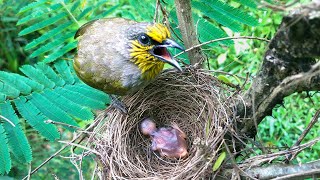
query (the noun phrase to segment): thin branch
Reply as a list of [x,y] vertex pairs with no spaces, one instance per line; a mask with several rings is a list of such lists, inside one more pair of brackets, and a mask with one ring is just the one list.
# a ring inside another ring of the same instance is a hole
[[80,131],[84,130],[76,126],[65,123],[55,121],[51,120],[45,120],[47,121],[43,121],[48,124],[60,125],[64,126],[78,130],[82,130]]
[[[301,179],[303,178],[312,177],[314,175],[318,175],[316,176],[320,177],[320,168],[316,169],[308,170],[305,170],[301,172],[291,174],[280,177],[275,178],[272,180],[287,180],[292,178],[296,179],[300,177]],[[299,167],[300,169],[300,166]]]
[[[314,117],[313,117],[311,121],[308,125],[308,126],[303,132],[300,136],[297,141],[293,146],[297,146],[300,145],[300,144],[305,137],[308,133],[310,130],[318,120],[320,113],[320,108],[316,113]],[[290,154],[286,160],[286,164],[287,163],[296,157],[297,153],[293,154]]]
[[157,21],[159,8],[160,2],[160,0],[156,0],[155,14],[154,15],[153,22],[156,23]]
[[65,141],[57,141],[61,143],[70,145],[78,147],[89,151],[94,153],[98,155],[100,155],[100,153],[96,151],[86,147],[79,144],[74,143]]
[[64,7],[72,19],[78,26],[78,27],[82,26],[80,24],[74,16],[70,11],[66,5],[62,0],[60,0],[60,4]]
[[[37,167],[29,174],[22,179],[23,180],[27,179],[29,177],[36,172],[42,167],[46,164],[56,156],[59,154],[72,143],[73,143],[80,137],[81,137],[84,132],[80,132],[76,137],[67,144],[61,148],[53,154]],[[100,121],[96,121],[90,125],[86,130],[87,131],[91,129],[96,126],[96,124]]]
[[271,41],[265,38],[256,37],[248,36],[239,36],[237,37],[228,37],[211,40],[197,45],[196,45],[185,50],[179,53],[174,56],[175,57],[179,56],[184,53],[192,50],[199,47],[212,43],[225,40],[236,39],[251,39],[264,41],[269,42]]
[[318,137],[304,144],[296,146],[293,146],[291,149],[287,150],[283,150],[275,153],[262,155],[252,157],[247,159],[242,163],[241,167],[248,167],[259,166],[261,163],[266,162],[273,160],[282,156],[285,156],[291,153],[295,152],[299,152],[307,148],[312,146],[320,141],[320,137]]
[[31,174],[32,165],[30,161],[28,173],[27,180],[30,180]]
[[[179,28],[181,31],[182,36],[185,47],[188,48],[195,46],[199,44],[199,42],[196,35],[196,32],[192,15],[191,6],[191,0],[175,0],[176,11],[179,23]],[[191,65],[200,64],[204,61],[205,58],[201,52],[201,50],[198,46],[198,48],[193,48],[190,52],[189,50],[188,55]]]
[[[293,178],[296,179],[303,179],[308,177],[312,177],[314,175],[318,175],[319,177],[320,169],[320,161],[318,160],[316,161],[303,164],[292,165],[282,164],[271,165],[266,167],[260,167],[252,168],[245,171],[255,177],[259,177],[259,179],[269,179],[276,178],[273,180],[280,180]],[[245,173],[241,175],[245,176]]]
[[320,113],[320,108],[316,113],[315,115],[309,124],[307,128],[306,128],[298,139],[296,143],[293,145],[296,146],[300,145],[300,144],[304,138],[313,126],[317,121],[319,117]]
[[236,162],[235,158],[233,157],[231,152],[228,146],[225,142],[224,140],[223,142],[225,146],[225,150],[226,149],[230,157],[234,168],[235,168],[239,171],[244,174],[248,177],[254,180],[258,180],[258,179],[254,177],[247,173],[248,172],[243,171],[243,169],[239,168],[239,167]]

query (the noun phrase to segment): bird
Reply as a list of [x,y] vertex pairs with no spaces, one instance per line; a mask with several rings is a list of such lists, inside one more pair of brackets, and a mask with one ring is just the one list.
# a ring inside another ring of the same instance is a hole
[[87,23],[80,27],[76,33],[74,38],[78,40],[77,51],[73,63],[74,70],[80,79],[85,83],[94,88],[101,90],[110,95],[112,100],[117,102],[118,97],[137,91],[148,84],[158,76],[163,69],[165,63],[170,64],[179,71],[183,71],[178,62],[173,58],[167,48],[176,48],[182,51],[185,49],[175,41],[171,39],[171,35],[169,30],[165,25],[160,23],[138,22],[123,18],[104,18],[102,19],[94,20]]
[[160,152],[160,156],[163,156],[169,158],[183,158],[187,156],[188,155],[186,138],[186,134],[179,128],[177,124],[173,123],[172,124],[171,126],[165,127],[156,128],[156,125],[152,118],[147,118],[143,119],[140,125],[140,129],[143,135],[147,135],[150,136],[152,144],[151,145],[151,150]]

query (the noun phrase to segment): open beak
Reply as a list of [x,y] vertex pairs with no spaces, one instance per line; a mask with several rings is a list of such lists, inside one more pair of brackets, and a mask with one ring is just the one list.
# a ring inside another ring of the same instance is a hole
[[180,71],[182,71],[182,69],[179,64],[171,55],[167,49],[167,47],[170,47],[179,49],[183,51],[185,49],[179,45],[179,44],[174,41],[170,39],[165,39],[161,44],[157,45],[156,45],[151,49],[150,53],[154,56],[158,58],[160,60],[166,63],[168,63],[173,66]]

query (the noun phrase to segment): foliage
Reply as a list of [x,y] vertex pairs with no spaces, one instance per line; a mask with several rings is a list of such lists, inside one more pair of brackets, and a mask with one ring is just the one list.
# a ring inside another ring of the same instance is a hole
[[[51,124],[43,123],[47,119],[79,126],[79,120],[90,120],[94,118],[93,110],[104,108],[109,99],[105,94],[85,85],[78,79],[69,63],[64,59],[71,59],[77,44],[73,37],[78,28],[88,21],[104,17],[123,17],[139,21],[152,22],[156,6],[154,0],[139,1],[129,0],[39,0],[28,3],[20,0],[3,2],[0,0],[0,11],[2,15],[0,21],[0,68],[6,71],[0,71],[0,115],[11,121],[15,126],[0,118],[0,142],[4,142],[0,147],[0,174],[8,173],[10,169],[12,160],[14,166],[20,163],[31,162],[32,157],[40,159],[39,152],[46,143],[35,143],[43,137],[51,141],[60,138],[59,131],[65,132]],[[193,0],[192,5],[197,35],[201,42],[234,35],[248,35],[271,38],[281,20],[281,15],[270,10],[263,10],[257,9],[258,5],[255,0]],[[263,142],[276,146],[282,146],[291,145],[310,120],[315,109],[304,95],[296,94],[285,99],[284,107],[277,108],[273,112],[273,117],[267,117],[259,126],[258,137],[262,137]],[[248,71],[252,77],[257,72],[261,58],[267,45],[263,42],[242,40],[226,40],[209,44],[203,47],[208,59],[208,68],[220,70],[244,77]],[[167,12],[174,38],[180,40],[182,35],[177,28],[178,24],[173,0],[159,1]],[[298,160],[304,161],[319,157],[315,150],[298,155]],[[315,126],[306,139],[310,139],[318,134],[319,127]],[[239,83],[239,79],[233,77],[227,77],[220,75],[225,81]],[[56,145],[46,144],[50,147],[45,156],[57,149]],[[314,102],[318,102],[319,96],[313,95]],[[32,66],[28,65],[20,67],[24,63],[36,63]],[[15,167],[15,172],[21,172],[21,167]],[[32,131],[31,135],[25,135],[25,131]],[[14,74],[9,72],[19,72],[25,75]],[[35,135],[35,130],[39,132],[42,136]],[[66,166],[67,171],[76,171]],[[14,159],[10,159],[9,151],[13,155]],[[314,145],[314,149],[319,150],[319,146]],[[181,58],[187,59],[185,53]],[[30,143],[34,149],[32,154]],[[16,37],[18,30],[20,37]],[[299,110],[300,113],[292,113]],[[296,134],[292,137],[288,134]],[[37,160],[34,164],[40,164]],[[25,119],[30,126],[26,125]],[[291,106],[301,104],[302,106]]]
[[[54,0],[48,1],[44,0],[40,0],[35,2],[30,3],[26,6],[20,9],[19,14],[22,18],[17,22],[17,26],[30,24],[20,31],[19,35],[22,36],[38,31],[41,35],[39,37],[34,39],[25,46],[26,51],[32,50],[33,51],[29,58],[39,57],[43,58],[46,63],[52,62],[58,59],[75,48],[77,44],[73,37],[78,28],[85,22],[91,20],[100,18],[106,16],[118,7],[116,3],[116,5],[109,6],[106,0],[94,1],[80,1],[60,0],[56,1]],[[101,5],[107,5],[108,10],[99,14],[95,14],[101,7]]]
[[[73,38],[76,31],[81,25],[88,21],[104,17],[112,13],[124,17],[140,21],[152,21],[155,8],[155,4],[150,0],[149,2],[125,1],[108,2],[105,0],[95,1],[47,0],[39,0],[30,3],[20,9],[18,15],[21,17],[17,23],[18,27],[25,27],[20,31],[19,36],[38,36],[26,44],[25,50],[31,52],[28,58],[44,61],[33,66],[27,65],[21,67],[20,70],[25,76],[4,72],[0,72],[1,86],[0,100],[1,106],[0,114],[14,123],[16,127],[10,126],[8,122],[3,123],[5,132],[3,137],[8,139],[8,143],[9,147],[3,147],[6,149],[10,148],[13,155],[21,162],[30,162],[32,158],[31,149],[26,137],[21,128],[18,119],[19,115],[24,118],[27,122],[43,136],[51,141],[60,138],[58,130],[54,125],[43,123],[48,119],[77,126],[76,120],[86,120],[93,119],[92,109],[101,109],[108,100],[107,96],[81,83],[74,73],[72,68],[61,57],[68,57],[68,53],[74,50],[76,46],[76,42]],[[203,42],[215,38],[226,37],[227,35],[224,30],[220,28],[220,24],[229,28],[235,31],[242,31],[242,24],[253,25],[257,25],[257,20],[246,13],[242,11],[242,7],[233,7],[221,1],[211,1],[208,5],[208,1],[194,1],[195,19],[200,40]],[[168,1],[168,5],[161,1],[163,7],[171,8],[171,17],[174,23],[177,24],[176,14],[173,10],[173,1]],[[10,157],[4,156],[7,161],[1,164],[0,173],[8,172],[8,164],[10,165]],[[219,42],[219,44],[228,46],[234,43],[229,40]],[[13,142],[17,142],[18,146],[12,146]],[[129,10],[133,10],[137,13],[132,14]],[[175,27],[175,34],[180,34]],[[208,45],[215,47],[218,43]],[[121,5],[122,11],[117,11]],[[146,11],[146,13],[138,13],[136,12]],[[210,8],[203,8],[209,5]],[[222,16],[227,16],[227,18],[222,18]],[[256,8],[254,5],[250,8]]]
[[[29,25],[20,31],[19,35],[25,35],[37,32],[41,36],[36,38],[26,45],[25,50],[35,49],[29,58],[45,59],[33,66],[29,65],[25,65],[19,68],[23,75],[0,71],[0,114],[5,120],[1,125],[1,138],[5,139],[4,143],[0,152],[3,159],[0,163],[0,174],[8,173],[11,166],[11,159],[8,153],[9,149],[17,161],[22,163],[31,162],[32,158],[31,148],[19,122],[19,117],[23,118],[35,129],[43,136],[50,141],[60,138],[60,134],[56,126],[52,124],[46,124],[44,121],[50,119],[54,121],[69,124],[74,126],[78,126],[75,120],[92,120],[94,117],[92,110],[105,108],[106,103],[110,103],[107,95],[82,83],[75,74],[72,67],[67,61],[61,59],[62,56],[67,57],[67,53],[76,47],[76,41],[72,38],[79,26],[79,21],[86,21],[92,17],[88,14],[93,14],[93,17],[99,17],[94,13],[99,5],[106,1],[100,1],[89,6],[85,5],[82,1],[46,1],[40,0],[31,3],[20,9],[19,14],[23,17],[16,23],[19,25]],[[52,64],[45,64],[54,61],[56,61]],[[14,124],[16,126],[11,125],[8,121]],[[108,14],[105,12],[100,15]]]
[[[26,137],[21,128],[19,122],[18,113],[35,129],[43,136],[50,141],[60,138],[59,132],[56,125],[44,123],[49,119],[58,122],[69,124],[74,126],[78,126],[75,120],[91,120],[94,116],[91,111],[95,109],[101,109],[105,108],[105,104],[109,102],[107,95],[80,82],[70,66],[65,60],[59,60],[54,65],[54,69],[42,62],[39,63],[34,66],[28,65],[24,65],[19,69],[27,76],[22,76],[17,74],[0,71],[0,88],[2,97],[0,101],[0,114],[13,123],[15,127],[10,124],[6,121],[2,123],[6,134],[2,133],[2,136],[7,139],[10,150],[17,160],[23,163],[32,161],[31,149]],[[10,162],[10,157],[4,155],[6,163],[0,163],[0,167],[7,167]],[[2,174],[9,169],[0,169]]]
[[[286,148],[290,147],[295,143],[302,132],[306,128],[313,117],[319,105],[319,93],[315,92],[308,92],[309,96],[305,91],[301,93],[296,93],[285,98],[283,104],[273,109],[272,116],[265,117],[263,121],[258,126],[258,133],[256,138],[262,142],[270,151],[280,148]],[[258,41],[246,40],[236,40],[234,45],[227,48],[214,48],[206,51],[209,58],[209,68],[212,69],[219,70],[242,77],[243,77],[242,82],[248,73],[248,83],[246,86],[247,89],[251,84],[252,77],[254,77],[259,68],[264,53],[267,47],[267,43]],[[251,11],[254,17],[259,17],[259,25],[255,27],[244,26],[243,31],[239,35],[250,35],[258,37],[264,37],[270,40],[274,35],[280,23],[283,15],[279,12],[275,12],[271,10],[266,10],[264,11]],[[319,155],[320,143],[313,145],[312,149],[307,149],[300,153],[299,153],[294,162],[307,162],[319,159]],[[319,123],[317,123],[310,131],[302,143],[307,142],[319,136]],[[236,84],[240,82],[232,76],[228,76],[229,80]],[[283,3],[289,3],[291,2],[285,1]]]
[[[305,92],[303,93],[296,93],[289,96],[285,98],[283,105],[273,110],[272,116],[266,117],[264,121],[259,124],[259,128],[258,135],[265,144],[265,145],[271,149],[280,148],[286,148],[290,147],[295,144],[298,139],[300,135],[306,128],[312,119],[316,112],[320,106],[320,94],[317,92]],[[309,149],[307,149],[298,154],[296,160],[300,163],[304,163],[315,160],[319,159],[320,155],[320,145],[316,144]],[[319,137],[320,125],[319,123],[316,123],[304,139],[302,143],[305,143],[315,138]]]
[[[227,37],[232,34],[227,34],[227,32],[242,32],[245,25],[254,26],[258,25],[258,20],[254,17],[247,13],[246,7],[249,3],[234,3],[236,2],[225,3],[224,1],[206,0],[193,0],[192,3],[193,17],[195,24],[199,41],[203,43],[211,40],[220,38]],[[174,35],[176,35],[178,39],[181,39],[181,34],[178,28],[178,21],[174,7],[170,12],[171,23],[174,30]],[[215,48],[221,50],[223,46],[230,46],[234,44],[232,40],[224,40],[203,46],[204,49],[209,48]],[[255,2],[250,0],[249,4],[252,9],[256,10]],[[180,57],[186,59],[188,59],[186,55]],[[209,57],[213,53],[206,53]]]
[[26,39],[17,36],[18,32],[20,31],[20,27],[16,27],[16,23],[19,19],[16,15],[19,9],[27,4],[27,1],[14,0],[10,1],[0,2],[0,15],[1,13],[0,20],[0,69],[7,69],[12,72],[17,72],[20,65],[25,62],[29,62],[29,59],[25,57],[27,53],[23,51],[23,46],[25,45]]

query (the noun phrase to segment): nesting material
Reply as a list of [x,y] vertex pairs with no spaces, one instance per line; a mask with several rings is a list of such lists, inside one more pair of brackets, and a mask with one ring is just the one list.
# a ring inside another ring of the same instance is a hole
[[[128,115],[124,115],[116,110],[111,110],[106,117],[95,129],[96,135],[91,138],[90,147],[101,154],[98,158],[104,171],[104,176],[114,179],[182,179],[189,179],[203,177],[212,177],[214,173],[212,170],[213,165],[220,153],[223,143],[225,134],[233,128],[233,125],[237,120],[235,116],[235,105],[238,99],[235,94],[234,89],[222,84],[208,71],[199,69],[195,70],[188,70],[182,73],[170,71],[164,72],[152,83],[135,94],[124,97],[123,101],[128,108]],[[147,117],[152,117],[159,127],[172,125],[170,123],[176,123],[181,130],[186,133],[189,156],[182,159],[169,159],[165,157],[161,157],[151,150],[150,140],[142,134],[139,127],[142,120]]]
[[140,125],[140,129],[143,135],[150,136],[150,138],[152,143],[151,146],[151,150],[159,152],[162,157],[164,156],[170,158],[183,158],[187,156],[188,154],[188,149],[187,144],[185,138],[186,138],[186,134],[179,128],[177,124],[173,123],[169,126],[168,127],[164,127],[156,128],[156,125],[151,118],[147,118],[142,121]]

